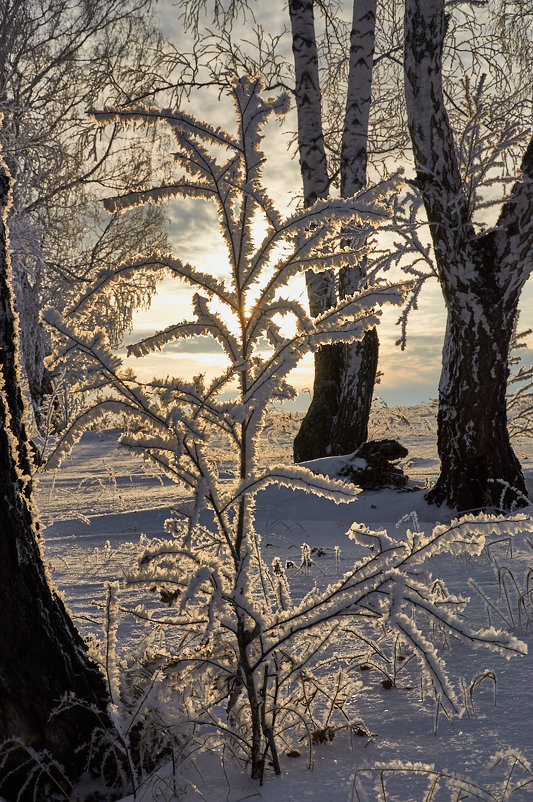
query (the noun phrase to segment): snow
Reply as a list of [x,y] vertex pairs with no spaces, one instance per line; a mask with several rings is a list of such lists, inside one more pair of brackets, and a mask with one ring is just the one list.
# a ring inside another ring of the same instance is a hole
[[[281,755],[282,777],[267,772],[262,787],[236,768],[228,756],[202,750],[178,755],[176,776],[169,765],[161,767],[137,793],[135,800],[228,800],[257,799],[266,802],[301,802],[305,800],[336,802],[363,799],[362,788],[371,800],[383,800],[374,786],[380,773],[359,774],[380,764],[403,766],[403,772],[388,774],[386,802],[422,801],[432,775],[405,769],[407,763],[433,764],[438,774],[447,771],[491,790],[510,773],[506,760],[490,771],[486,766],[499,750],[519,750],[527,760],[533,759],[533,741],[530,714],[533,679],[532,656],[507,657],[450,640],[444,657],[466,712],[450,722],[441,710],[436,724],[435,700],[421,697],[414,664],[395,663],[398,672],[396,687],[384,688],[387,665],[375,658],[384,670],[359,670],[361,687],[354,702],[361,735],[338,731],[332,741],[313,746],[311,772],[305,742],[296,756]],[[117,446],[118,429],[85,433],[59,472],[40,476],[38,501],[45,530],[45,558],[82,634],[101,638],[106,583],[120,581],[133,565],[147,539],[164,537],[163,525],[174,504],[187,499],[165,476],[157,476],[138,458]],[[410,451],[403,465],[410,478],[408,490],[362,491],[353,502],[337,505],[326,498],[271,485],[257,495],[255,525],[262,538],[265,560],[269,563],[279,556],[283,565],[293,562],[291,588],[296,596],[313,586],[326,587],[357,557],[363,553],[363,547],[345,535],[354,522],[387,532],[392,540],[409,529],[429,532],[437,522],[449,523],[453,511],[426,505],[422,492],[437,476],[434,407],[374,409],[370,437],[397,437]],[[513,634],[532,647],[533,604],[527,596],[520,621],[511,581],[507,582],[509,606],[499,590],[493,564],[506,567],[520,588],[527,588],[528,572],[533,566],[532,528],[528,521],[521,531],[509,536],[505,527],[479,557],[440,554],[432,558],[432,575],[443,579],[451,592],[472,598],[464,611],[472,626],[501,626],[514,612]],[[290,468],[290,448],[299,419],[297,414],[271,412],[261,440],[262,471],[284,462]],[[125,615],[118,629],[118,648],[121,655],[132,651],[141,634],[138,625]],[[515,444],[533,490],[533,468],[527,440]],[[130,588],[120,590],[120,605],[130,607],[146,599]],[[233,481],[230,453],[219,453],[219,475]],[[512,786],[533,779],[526,766],[514,770]],[[308,544],[312,562],[306,571],[299,571],[302,544]],[[510,795],[515,802],[531,798],[531,784]],[[494,607],[488,621],[485,603],[470,578]],[[451,797],[442,791],[434,797],[435,802]],[[458,677],[465,678],[463,692]]]

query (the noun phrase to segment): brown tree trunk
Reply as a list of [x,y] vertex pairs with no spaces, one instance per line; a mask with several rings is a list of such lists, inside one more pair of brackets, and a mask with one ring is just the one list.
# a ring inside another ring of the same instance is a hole
[[[0,164],[0,206],[3,211],[0,238],[0,492],[2,499],[0,506],[0,745],[0,794],[7,800],[19,799],[18,792],[35,767],[27,748],[46,751],[65,768],[65,778],[57,773],[55,779],[68,793],[70,781],[79,776],[85,767],[91,734],[98,722],[89,705],[105,712],[107,694],[103,678],[97,667],[88,659],[84,642],[72,623],[62,602],[52,588],[44,566],[38,540],[39,535],[37,517],[33,504],[30,458],[24,420],[24,405],[20,387],[17,342],[17,321],[14,314],[5,220],[9,197],[9,177]],[[75,696],[83,705],[75,704],[57,715],[53,714],[54,709],[65,696]],[[45,778],[36,774],[35,781],[41,784],[35,798],[46,799]],[[33,800],[35,783],[31,782],[20,800]]]

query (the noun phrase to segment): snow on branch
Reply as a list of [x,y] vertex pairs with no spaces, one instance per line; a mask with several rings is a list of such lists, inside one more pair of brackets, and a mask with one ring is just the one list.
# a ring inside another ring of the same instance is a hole
[[99,272],[91,285],[75,303],[65,311],[65,316],[77,315],[94,297],[105,291],[108,285],[115,281],[134,276],[137,271],[142,271],[148,268],[158,271],[164,270],[168,274],[182,279],[192,286],[202,288],[211,295],[219,298],[234,308],[236,300],[233,293],[227,291],[223,282],[218,281],[211,275],[203,272],[169,254],[155,252],[145,256],[141,256],[111,268],[105,268]]
[[161,203],[175,197],[187,197],[211,200],[214,196],[215,190],[211,187],[204,184],[182,181],[171,184],[158,186],[142,191],[136,191],[113,197],[109,197],[104,200],[104,207],[110,213],[124,212],[135,207],[149,203]]
[[57,470],[63,461],[70,453],[85,431],[95,425],[101,419],[110,413],[115,413],[136,416],[137,409],[132,405],[127,404],[124,400],[111,397],[105,397],[89,407],[73,421],[66,431],[62,433],[55,446],[48,455],[46,462],[46,470]]
[[[350,235],[346,225],[375,228],[390,219],[390,209],[382,203],[383,198],[399,191],[404,182],[399,171],[387,183],[363,191],[352,197],[321,200],[279,223],[276,229],[268,232],[251,261],[248,283],[252,283],[265,262],[269,260],[273,251],[283,243],[292,245],[292,253],[283,261],[288,266],[293,263],[301,263],[316,256],[316,263],[308,264],[314,270],[323,270],[342,266],[342,256],[346,265],[357,260],[357,253],[341,246],[341,240],[349,243]],[[330,242],[336,246],[320,254],[320,248],[336,233],[337,239]]]
[[170,109],[160,109],[156,107],[139,106],[132,108],[105,108],[101,110],[92,108],[87,111],[88,115],[93,117],[98,124],[103,126],[117,122],[121,124],[143,123],[150,125],[159,122],[166,122],[170,127],[194,133],[217,144],[226,145],[234,149],[240,150],[239,142],[220,127],[215,127],[205,122],[200,122],[194,117],[182,111],[174,111]]
[[296,490],[300,490],[332,501],[337,504],[344,503],[350,503],[356,499],[360,491],[356,486],[318,474],[302,466],[293,466],[289,468],[282,466],[270,467],[268,472],[257,476],[250,476],[233,491],[225,502],[223,509],[228,508],[244,497],[252,497],[270,485],[274,484]]

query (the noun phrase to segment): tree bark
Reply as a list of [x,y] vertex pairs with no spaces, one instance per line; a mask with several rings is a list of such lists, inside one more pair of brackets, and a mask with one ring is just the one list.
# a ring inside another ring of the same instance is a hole
[[378,364],[379,350],[379,340],[376,328],[372,328],[366,332],[362,340],[351,343],[343,343],[338,346],[341,382],[338,391],[338,409],[332,424],[330,437],[331,447],[329,452],[333,455],[340,455],[354,452],[358,448],[368,439],[368,428]]
[[447,327],[443,352],[443,367],[439,389],[438,434],[438,449],[441,461],[441,471],[437,483],[427,495],[427,500],[437,504],[445,503],[461,511],[492,508],[503,510],[526,504],[526,490],[520,465],[511,447],[507,427],[506,390],[509,373],[508,364],[509,345],[516,309],[508,309],[494,287],[490,290],[490,269],[480,292],[472,286],[449,305]]
[[21,366],[26,383],[29,398],[37,427],[42,432],[45,421],[42,411],[42,406],[46,395],[51,395],[53,391],[51,376],[45,366],[46,346],[46,337],[43,324],[40,318],[40,305],[37,291],[30,283],[22,265],[17,271],[13,270],[14,286],[14,296],[19,320],[24,319],[24,331],[21,327],[19,335],[19,349]]
[[[292,44],[295,67],[295,88],[297,107],[299,156],[304,195],[304,203],[307,207],[319,199],[328,195],[330,182],[327,165],[322,125],[322,108],[314,18],[314,0],[289,0],[289,10],[292,32]],[[328,453],[332,418],[337,413],[338,403],[336,390],[339,380],[338,346],[321,347],[314,356],[313,398],[294,442],[294,460],[299,462],[323,456]],[[306,275],[307,290],[311,315],[318,316],[337,303],[334,271],[316,274],[309,270]]]
[[[323,347],[315,354],[313,396],[310,406],[294,442],[294,460],[300,462],[330,455],[351,453],[367,439],[369,418],[377,369],[379,342],[377,333],[375,329],[366,333],[362,341]],[[322,125],[322,109],[312,0],[290,0],[289,5],[293,38],[293,51],[295,64],[300,164],[306,205],[328,194],[330,182],[327,165]],[[349,197],[364,187],[366,182],[367,147],[375,30],[376,0],[354,0],[350,50],[349,77],[340,164],[342,197]],[[365,280],[364,263],[356,268],[346,268],[340,272],[338,287],[333,272],[317,275],[310,273],[306,277],[311,314],[318,315],[335,304],[336,300],[363,289]]]
[[319,349],[314,356],[314,373],[313,398],[293,443],[294,462],[298,463],[331,455],[331,437],[332,419],[338,412],[339,357],[339,346],[326,346]]
[[[98,720],[87,706],[92,705],[105,712],[107,694],[104,680],[97,667],[88,659],[84,642],[72,623],[62,602],[53,589],[45,569],[38,541],[39,533],[37,516],[33,503],[30,457],[24,419],[25,410],[21,391],[17,349],[18,323],[14,313],[5,219],[9,200],[9,178],[5,167],[0,164],[0,204],[2,211],[0,239],[0,493],[2,497],[0,509],[0,745],[0,794],[7,800],[19,799],[17,793],[34,767],[25,746],[37,751],[44,750],[65,767],[65,777],[57,775],[55,780],[69,792],[69,782],[81,774],[85,767],[88,743]],[[56,716],[52,711],[66,695],[74,695],[84,706],[74,704]],[[20,799],[33,799],[33,782]]]
[[514,188],[510,199],[503,207],[498,226],[490,233],[476,235],[458,164],[453,135],[445,108],[442,87],[442,56],[446,27],[444,0],[407,0],[405,15],[405,84],[408,119],[416,168],[416,182],[423,198],[435,252],[438,273],[448,314],[439,392],[438,441],[441,470],[437,483],[427,496],[429,502],[445,503],[461,511],[491,507],[507,509],[525,503],[526,489],[522,473],[508,436],[505,397],[508,375],[509,345],[520,292],[531,265],[531,210],[527,211],[532,192],[530,174]]
[[[368,138],[376,23],[376,0],[354,0],[350,44],[350,55],[347,97],[342,142],[340,172],[342,198],[348,198],[364,188],[367,180]],[[335,455],[353,452],[368,439],[368,424],[377,372],[379,352],[379,340],[376,328],[366,331],[363,340],[339,345],[339,376],[338,409],[332,424],[331,441],[331,453]],[[358,266],[341,269],[339,277],[339,297],[343,298],[364,288],[366,279],[366,266],[364,258]]]

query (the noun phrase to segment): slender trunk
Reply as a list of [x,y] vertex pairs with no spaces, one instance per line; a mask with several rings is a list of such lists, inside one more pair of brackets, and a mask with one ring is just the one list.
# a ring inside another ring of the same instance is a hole
[[[305,205],[310,205],[318,199],[328,195],[330,182],[325,151],[322,124],[322,109],[314,17],[314,0],[288,0],[292,32],[292,43],[295,67],[295,85],[297,104],[299,154]],[[312,401],[294,442],[294,460],[300,462],[330,454],[330,436],[332,421],[338,410],[337,389],[339,385],[339,369],[338,346],[324,346],[317,351],[314,358],[314,377]],[[305,274],[311,315],[318,316],[336,303],[336,284],[333,270],[318,274],[309,271]]]
[[[261,779],[263,771],[262,760],[262,738],[260,704],[255,677],[250,660],[248,650],[256,633],[250,629],[245,600],[246,588],[249,578],[249,563],[250,499],[244,495],[239,502],[237,512],[235,547],[235,581],[234,592],[236,599],[242,601],[242,606],[236,603],[235,610],[237,621],[237,630],[236,634],[239,653],[238,672],[248,698],[251,730],[250,758],[252,779]],[[249,479],[249,458],[251,457],[248,430],[248,422],[244,421],[241,426],[240,480],[244,481]],[[241,375],[241,400],[246,396],[248,382],[248,373],[244,370]],[[246,334],[242,325],[243,341]],[[247,354],[244,348],[243,355]]]
[[295,91],[297,102],[299,158],[304,192],[304,202],[307,207],[319,199],[328,195],[330,182],[327,166],[322,125],[322,110],[315,28],[314,23],[314,0],[289,0],[289,9],[292,33],[292,45],[295,68]]
[[251,779],[261,779],[263,774],[262,749],[261,708],[261,704],[256,685],[256,679],[251,667],[248,652],[248,647],[252,636],[246,629],[245,620],[240,613],[237,628],[237,638],[239,650],[239,666],[242,673],[243,683],[246,689],[250,713],[251,725],[251,750],[250,754],[251,764]]
[[346,107],[343,132],[341,156],[341,196],[347,198],[363,188],[367,180],[368,131],[370,110],[375,39],[376,11],[377,0],[354,0],[352,24],[350,39],[350,59]]
[[[364,188],[367,180],[368,132],[370,110],[375,39],[376,11],[376,0],[354,0],[352,26],[350,40],[350,60],[346,107],[341,154],[341,196],[347,198]],[[366,332],[361,341],[339,345],[339,377],[338,410],[333,421],[331,435],[331,451],[333,455],[351,453],[366,441],[368,436],[368,424],[372,403],[379,356],[379,339],[375,328]],[[339,294],[341,298],[362,290],[366,280],[365,264],[363,260],[358,266],[341,269],[339,279]]]
[[[256,626],[250,630],[250,619],[245,610],[244,600],[245,592],[244,587],[248,580],[248,540],[247,536],[249,511],[247,509],[247,498],[242,498],[239,503],[235,549],[237,558],[236,573],[236,582],[234,591],[236,598],[243,599],[243,606],[236,604],[237,630],[236,634],[239,653],[239,660],[238,671],[247,695],[250,715],[251,734],[250,755],[252,779],[261,779],[263,775],[263,742],[261,722],[261,702],[257,686],[256,677],[253,670],[248,650],[257,636]],[[246,440],[243,440],[243,455],[246,451]]]
[[[372,330],[359,342],[322,347],[315,355],[315,370],[312,401],[294,443],[294,458],[296,462],[353,451],[367,439],[369,417],[377,369],[379,343],[376,331]],[[314,0],[290,0],[289,5],[291,20],[296,78],[300,162],[306,204],[329,193],[329,183],[322,128],[322,114],[316,42],[313,13]],[[374,44],[376,0],[354,0],[348,87],[341,155],[341,196],[349,197],[364,187],[366,180],[367,146]],[[334,274],[308,275],[307,282],[311,313],[316,316],[335,304],[336,299],[361,290],[365,280],[364,265],[341,270],[337,289]]]
[[[523,505],[526,490],[520,466],[510,444],[507,428],[505,397],[508,374],[508,351],[521,287],[526,275],[524,265],[531,250],[531,214],[530,207],[531,181],[517,184],[504,207],[497,228],[483,235],[476,235],[461,177],[452,131],[445,108],[442,87],[442,55],[447,22],[444,0],[406,0],[405,23],[405,84],[408,121],[416,167],[416,181],[423,198],[432,238],[439,277],[448,313],[448,319],[439,392],[438,441],[441,471],[437,484],[428,495],[428,500],[439,504],[444,502],[460,510]],[[528,241],[524,258],[519,256],[522,237]]]
[[[24,420],[24,405],[20,385],[17,344],[17,321],[14,314],[5,220],[9,197],[9,177],[2,166],[0,172],[0,204],[3,211],[0,242],[0,492],[3,498],[0,509],[0,745],[0,793],[8,800],[34,799],[32,783],[20,798],[17,794],[33,767],[24,746],[12,748],[16,739],[35,750],[46,750],[64,766],[68,781],[73,780],[84,770],[91,734],[98,722],[89,705],[105,711],[106,693],[104,680],[96,666],[88,660],[85,645],[70,619],[62,602],[52,588],[45,570],[38,542],[38,521],[33,505],[30,458]],[[73,695],[86,706],[73,705],[60,714],[52,715],[54,708],[67,695]]]

